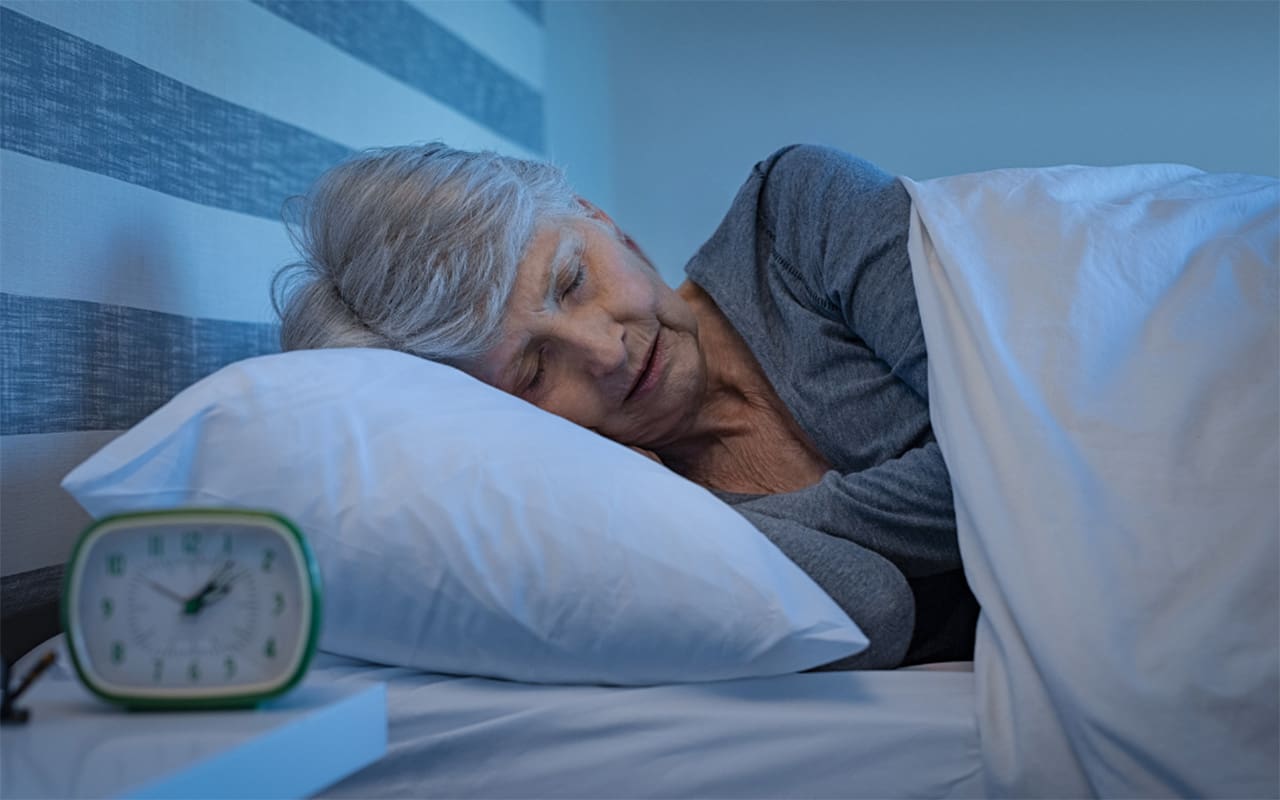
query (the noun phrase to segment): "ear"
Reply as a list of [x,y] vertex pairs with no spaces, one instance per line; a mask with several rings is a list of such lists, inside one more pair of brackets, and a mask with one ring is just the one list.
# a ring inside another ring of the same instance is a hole
[[617,225],[607,213],[586,199],[579,196],[575,198],[581,206],[589,212],[592,217],[605,223],[612,229],[619,240],[629,249],[635,253],[652,269],[657,272],[656,268],[648,257],[641,249],[638,244]]
[[575,200],[594,218],[605,222],[621,234],[620,230],[616,224],[609,215],[597,206],[581,196],[577,196]]
[[607,213],[594,204],[584,198],[579,196],[575,199],[589,213],[591,217],[607,225],[614,233],[618,240],[622,242],[633,250],[638,250],[634,242],[614,221]]

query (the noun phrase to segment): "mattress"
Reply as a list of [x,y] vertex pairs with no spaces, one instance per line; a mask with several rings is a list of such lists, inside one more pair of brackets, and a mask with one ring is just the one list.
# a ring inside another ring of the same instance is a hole
[[307,681],[339,684],[386,683],[390,742],[385,758],[320,794],[327,798],[421,797],[528,798],[699,797],[703,798],[828,797],[975,797],[983,795],[973,674],[966,669],[807,673],[724,682],[643,687],[549,686],[423,673],[320,654]]

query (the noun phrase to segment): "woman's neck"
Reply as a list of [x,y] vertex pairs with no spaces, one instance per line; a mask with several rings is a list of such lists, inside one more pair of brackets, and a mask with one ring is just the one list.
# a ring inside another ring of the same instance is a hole
[[[707,378],[703,399],[692,421],[680,438],[660,448],[656,454],[672,469],[701,484],[724,489],[762,491],[771,486],[776,491],[794,488],[797,480],[808,486],[815,478],[807,468],[795,476],[771,474],[774,466],[784,467],[784,472],[796,473],[797,461],[809,462],[808,453],[822,460],[774,390],[748,346],[714,302],[701,288],[687,281],[676,289],[697,316],[699,341],[706,362]],[[807,457],[796,458],[797,453],[776,461],[766,452],[775,447],[801,450]]]
[[698,323],[698,341],[705,360],[706,382],[703,396],[692,422],[677,441],[671,443],[666,450],[697,449],[708,442],[742,434],[748,427],[744,418],[765,402],[761,388],[771,393],[767,380],[748,347],[708,294],[692,282],[686,281],[675,290],[693,310]]

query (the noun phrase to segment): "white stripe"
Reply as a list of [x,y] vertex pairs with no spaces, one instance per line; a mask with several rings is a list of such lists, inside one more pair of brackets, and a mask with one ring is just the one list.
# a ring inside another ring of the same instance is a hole
[[246,321],[275,321],[269,298],[269,283],[274,270],[297,257],[282,224],[246,214],[205,206],[90,172],[8,151],[0,151],[0,208],[0,242],[4,242],[0,267],[0,290],[11,293],[125,305],[189,316]]
[[74,542],[92,518],[60,487],[61,480],[69,471],[121,433],[117,431],[80,432],[4,436],[0,441],[4,457],[0,461],[0,527],[5,533],[0,539],[0,573],[6,576],[33,569],[64,563],[70,555]]
[[409,0],[409,2],[433,20],[463,40],[475,50],[539,92],[545,90],[545,36],[541,27],[527,15],[510,2],[478,2],[474,0]]
[[123,0],[112,2],[41,2],[37,0],[6,0],[2,5],[103,47],[202,91],[357,149],[439,139],[466,149],[487,148],[528,159],[534,154],[436,100],[404,84],[258,6],[243,2],[182,2]]

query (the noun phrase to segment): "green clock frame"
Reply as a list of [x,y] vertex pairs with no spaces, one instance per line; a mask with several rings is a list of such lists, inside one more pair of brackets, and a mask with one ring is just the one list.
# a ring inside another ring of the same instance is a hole
[[303,678],[315,653],[320,633],[322,605],[322,586],[318,566],[303,534],[289,519],[275,512],[246,509],[193,507],[120,513],[104,517],[91,523],[78,538],[63,578],[60,615],[63,630],[69,637],[75,635],[71,629],[70,606],[74,578],[82,549],[99,528],[125,520],[136,519],[158,520],[164,518],[176,521],[194,517],[255,518],[271,520],[289,533],[302,556],[307,575],[303,591],[310,594],[311,612],[303,653],[293,673],[278,687],[266,691],[222,697],[185,698],[138,697],[105,692],[91,680],[74,647],[69,644],[67,649],[82,684],[104,700],[125,706],[132,710],[168,710],[179,711],[251,708],[289,691]]

